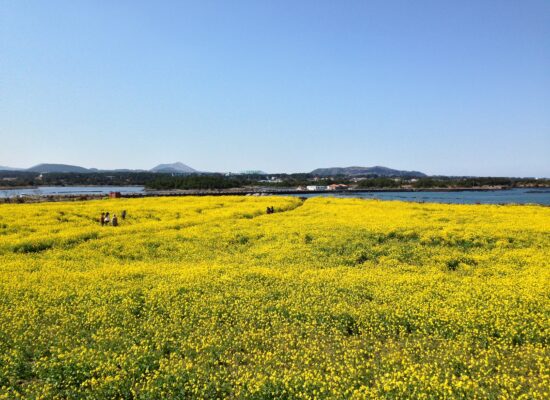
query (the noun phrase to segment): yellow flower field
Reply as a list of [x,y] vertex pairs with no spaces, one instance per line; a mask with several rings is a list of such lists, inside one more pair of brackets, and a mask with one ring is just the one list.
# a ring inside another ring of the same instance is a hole
[[[550,399],[550,207],[536,206],[454,205],[369,201],[356,199],[265,197],[226,197],[205,197],[123,199],[77,202],[0,205],[0,399],[158,399],[169,398],[318,399],[409,398]],[[129,216],[116,227],[98,225],[102,210],[118,214],[125,208]],[[275,206],[275,214],[266,214],[267,206]]]

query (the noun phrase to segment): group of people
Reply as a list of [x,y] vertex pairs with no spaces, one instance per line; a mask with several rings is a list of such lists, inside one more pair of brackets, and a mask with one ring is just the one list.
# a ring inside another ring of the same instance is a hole
[[269,207],[267,207],[266,213],[269,214],[273,214],[275,211],[273,206]]
[[[109,225],[112,224],[112,226],[118,226],[118,218],[116,214],[113,214],[112,219],[109,212],[102,212],[101,215],[100,220],[101,226]],[[121,218],[124,220],[126,217],[126,210],[123,210],[121,214]]]

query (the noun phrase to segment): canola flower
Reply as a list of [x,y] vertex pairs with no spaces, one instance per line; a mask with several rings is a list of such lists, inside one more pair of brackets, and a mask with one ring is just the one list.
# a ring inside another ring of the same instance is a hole
[[[152,399],[171,398],[298,399],[457,398],[550,399],[550,208],[539,206],[449,205],[318,198],[303,201],[293,197],[206,197],[125,199],[80,202],[0,205],[0,399]],[[129,216],[117,227],[99,226],[98,217],[103,210],[118,214],[125,208]],[[267,206],[274,206],[276,214],[266,215]]]

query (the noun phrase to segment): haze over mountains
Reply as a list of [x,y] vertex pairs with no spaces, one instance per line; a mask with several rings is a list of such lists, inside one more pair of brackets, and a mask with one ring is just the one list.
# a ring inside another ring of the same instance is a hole
[[0,171],[23,171],[41,173],[83,173],[106,172],[114,171],[117,172],[148,172],[171,173],[194,173],[200,172],[180,162],[169,164],[160,164],[150,170],[136,169],[108,169],[86,168],[79,166],[64,164],[58,164],[42,163],[29,168],[16,168],[0,166]]
[[[148,170],[130,169],[124,169],[102,170],[95,168],[86,168],[79,166],[63,164],[57,164],[45,163],[36,165],[27,169],[12,168],[0,166],[0,170],[7,171],[23,171],[39,173],[84,173],[107,172],[144,172],[167,173],[186,174],[201,173],[189,166],[180,162],[174,163],[160,164]],[[311,175],[322,176],[338,176],[336,175],[349,176],[372,175],[386,177],[424,177],[428,175],[418,171],[410,171],[393,169],[381,166],[367,167],[353,166],[351,167],[342,167],[320,168],[314,170],[310,172]],[[267,174],[257,171],[256,174]]]

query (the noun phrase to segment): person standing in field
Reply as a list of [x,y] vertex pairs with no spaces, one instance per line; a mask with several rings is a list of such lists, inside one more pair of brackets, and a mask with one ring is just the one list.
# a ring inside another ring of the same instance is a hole
[[108,211],[105,215],[104,220],[104,224],[109,224],[110,222],[110,215]]
[[105,213],[101,213],[100,222],[101,226],[104,226],[105,222]]
[[123,210],[121,216],[122,220],[125,220],[126,216],[126,210]]
[[118,219],[116,215],[117,214],[113,215],[112,221],[112,225],[115,227],[118,226]]

